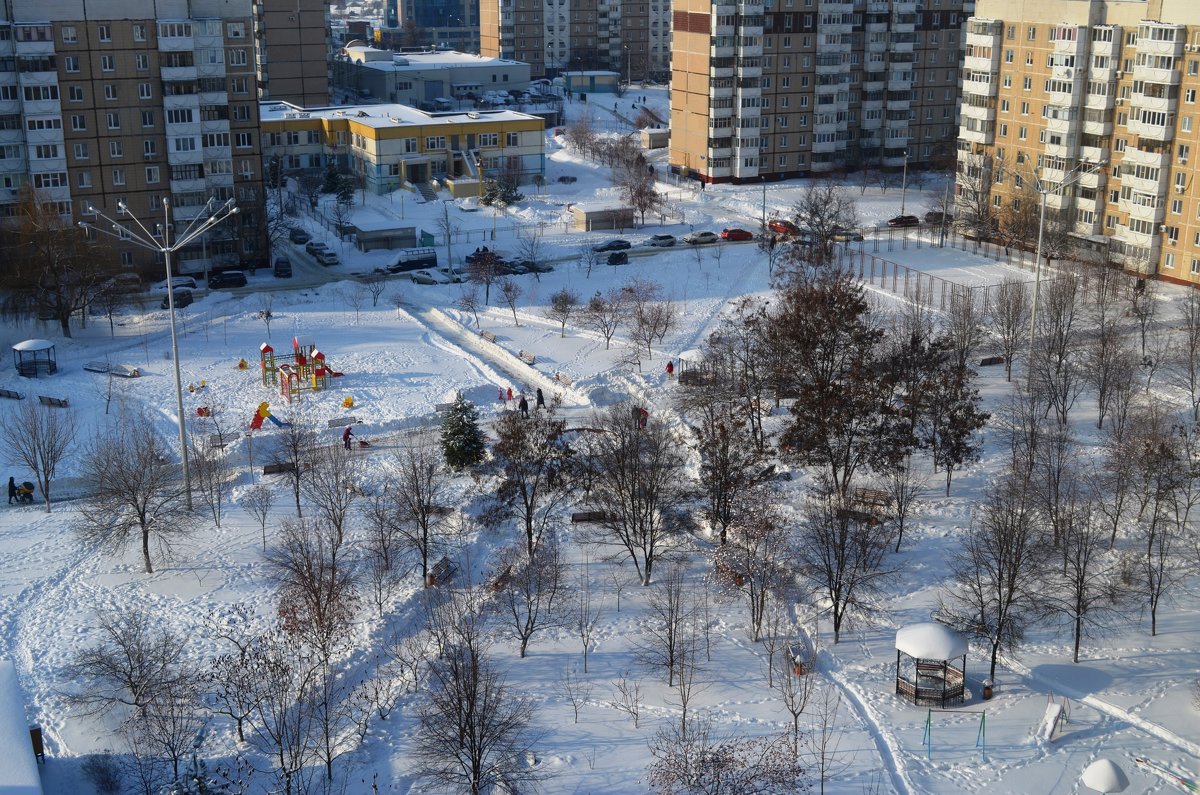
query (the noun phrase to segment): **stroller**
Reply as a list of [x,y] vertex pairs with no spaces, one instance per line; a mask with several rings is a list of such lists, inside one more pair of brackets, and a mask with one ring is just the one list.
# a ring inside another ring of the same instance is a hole
[[17,489],[17,493],[18,503],[33,504],[34,500],[34,483],[26,481],[21,484]]

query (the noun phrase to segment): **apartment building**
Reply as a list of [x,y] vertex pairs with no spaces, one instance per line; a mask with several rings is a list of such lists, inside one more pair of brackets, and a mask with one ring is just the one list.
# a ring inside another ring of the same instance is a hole
[[[241,213],[175,257],[182,273],[266,256],[251,1],[201,0],[127,0],[118,14],[110,3],[74,2],[6,4],[0,23],[0,221],[14,216],[26,185],[43,201],[54,203],[66,220],[82,220],[93,206],[115,219],[122,200],[133,216],[149,225],[163,222],[162,199],[170,200],[170,221],[179,230],[200,214],[208,198],[237,200]],[[132,244],[115,243],[122,264],[151,271],[157,256]]]
[[259,98],[303,104],[326,104],[330,101],[329,82],[329,7],[325,0],[252,0],[255,35],[255,55],[259,70]]
[[1083,248],[1126,269],[1179,282],[1200,283],[1200,185],[1196,181],[1200,126],[1200,5],[1191,0],[1089,0],[980,0],[967,29],[957,197],[962,208],[987,208],[996,224],[1045,197],[1048,217]]
[[486,179],[510,168],[519,170],[523,182],[545,173],[544,122],[538,117],[508,110],[447,112],[428,112],[400,104],[311,108],[303,108],[287,103],[263,103],[261,113],[265,158],[280,158],[284,171],[318,171],[331,162],[360,176],[369,191],[383,193],[396,189],[402,184],[462,180],[477,186],[480,166]]
[[353,42],[342,48],[333,60],[333,86],[344,94],[366,101],[382,101],[417,106],[445,99],[456,100],[481,96],[490,91],[527,92],[530,86],[530,64],[447,50],[392,52]]
[[675,171],[709,182],[754,182],[867,167],[899,168],[905,165],[929,165],[953,158],[953,140],[957,122],[962,26],[971,3],[960,0],[751,0],[744,2],[677,0],[673,15],[670,164]]
[[669,73],[671,56],[670,0],[480,0],[481,54],[530,63],[533,79],[557,76],[565,71],[604,70],[619,72],[623,79],[637,81],[665,78]]

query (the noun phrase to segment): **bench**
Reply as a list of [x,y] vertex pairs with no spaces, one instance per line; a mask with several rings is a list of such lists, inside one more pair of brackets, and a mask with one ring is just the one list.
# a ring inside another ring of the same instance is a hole
[[705,385],[709,380],[704,371],[696,369],[689,369],[678,374],[678,383],[687,386],[696,386]]
[[41,404],[51,407],[69,407],[69,403],[68,399],[62,398],[56,398],[42,395],[38,395],[38,399]]
[[265,465],[263,469],[263,475],[270,475],[288,473],[295,471],[295,465],[285,462],[283,463],[273,463]]
[[455,567],[447,556],[443,556],[429,571],[426,576],[426,587],[437,587],[448,582],[456,571]]
[[25,398],[24,394],[14,390],[4,389],[0,389],[0,398],[4,398],[20,400]]
[[518,352],[518,358],[525,363],[529,365],[535,364],[536,360],[536,356],[533,354],[523,350]]
[[571,523],[603,522],[609,518],[609,513],[602,510],[591,510],[589,511],[572,512],[571,517]]
[[877,507],[886,507],[890,505],[892,500],[890,495],[886,490],[859,487],[854,489],[854,499],[861,503]]
[[495,333],[485,330],[481,330],[479,333],[481,337],[487,341],[492,343],[496,342],[497,337]]
[[573,382],[571,378],[564,374],[560,372],[556,372],[554,377],[556,381],[567,386],[571,386]]
[[455,404],[452,402],[448,403],[441,403],[435,404],[434,408],[437,413],[443,413],[448,412],[453,409]]
[[242,436],[242,432],[232,432],[223,434],[213,434],[207,437],[207,446],[211,449],[213,448],[222,449],[229,444]]
[[995,356],[983,357],[980,361],[980,366],[993,366],[1000,365],[1005,363],[1005,357],[1001,355],[997,355]]
[[103,374],[108,374],[128,378],[133,378],[142,376],[138,368],[129,365],[115,364],[99,361],[93,361],[85,364],[82,368],[86,371]]
[[330,419],[327,423],[327,428],[336,428],[348,425],[362,424],[362,420],[354,416],[353,416]]

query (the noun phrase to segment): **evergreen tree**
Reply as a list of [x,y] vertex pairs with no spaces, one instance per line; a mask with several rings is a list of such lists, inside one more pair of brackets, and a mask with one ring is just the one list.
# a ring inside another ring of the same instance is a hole
[[474,405],[467,401],[460,391],[456,396],[453,406],[445,415],[441,428],[441,437],[443,452],[447,464],[456,469],[472,466],[480,462],[484,457],[486,448],[484,435],[478,424],[478,411]]
[[340,181],[340,177],[335,163],[332,160],[327,163],[320,189],[320,193],[333,193],[337,191]]

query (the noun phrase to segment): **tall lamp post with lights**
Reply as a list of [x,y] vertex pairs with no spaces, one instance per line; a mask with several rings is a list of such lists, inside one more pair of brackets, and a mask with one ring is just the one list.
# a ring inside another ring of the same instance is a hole
[[238,213],[239,209],[231,198],[218,207],[212,197],[182,232],[172,240],[169,199],[162,199],[163,223],[154,225],[154,233],[131,214],[125,202],[118,202],[119,215],[130,219],[138,231],[130,230],[89,205],[88,213],[107,221],[110,229],[82,221],[78,225],[86,230],[103,234],[118,240],[132,242],[142,248],[163,254],[165,264],[177,410],[179,438],[187,508],[192,509],[189,462],[183,405],[181,378],[175,316],[175,307],[172,277],[172,254],[182,249],[221,223]]

